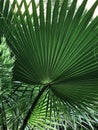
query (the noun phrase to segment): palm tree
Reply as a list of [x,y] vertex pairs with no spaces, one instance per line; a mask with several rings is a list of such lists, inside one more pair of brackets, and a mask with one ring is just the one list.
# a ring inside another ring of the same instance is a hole
[[[39,1],[39,5],[37,8],[35,0],[31,0],[29,4],[24,0],[19,4],[17,0],[12,3],[11,8],[8,0],[4,5],[4,0],[2,0],[0,5],[2,5],[0,9],[1,11],[0,25],[2,24],[1,28],[0,36],[5,35],[8,44],[14,54],[16,59],[15,61],[13,75],[14,80],[30,84],[23,88],[21,92],[24,95],[19,94],[19,90],[14,92],[17,93],[16,100],[19,96],[18,103],[18,108],[22,103],[22,108],[23,109],[19,108],[21,120],[18,129],[23,130],[28,127],[29,128],[38,129],[58,129],[59,125],[63,125],[65,130],[69,126],[76,130],[79,124],[80,129],[85,128],[87,124],[87,129],[93,129],[93,124],[98,122],[97,117],[98,113],[97,109],[98,99],[98,70],[97,53],[98,31],[98,16],[92,19],[93,14],[98,4],[97,0],[96,1],[89,11],[84,14],[86,4],[88,0],[84,0],[78,9],[76,8],[77,0],[73,0],[73,1],[68,10],[68,0],[64,0],[61,6],[59,6],[60,2],[59,0],[55,0],[54,8],[51,5],[52,0],[47,0],[46,12],[44,8],[45,6],[42,0]],[[33,93],[30,101],[30,95],[35,87],[35,94]],[[27,102],[27,107],[23,108],[24,103]],[[29,10],[30,6],[32,9],[31,13]],[[24,12],[21,10],[24,5]],[[30,88],[30,91],[25,90]]]

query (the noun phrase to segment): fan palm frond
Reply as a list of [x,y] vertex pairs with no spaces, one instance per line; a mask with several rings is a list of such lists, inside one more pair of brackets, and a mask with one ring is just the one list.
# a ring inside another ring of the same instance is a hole
[[[13,21],[4,18],[3,20],[5,27],[4,33],[7,39],[8,44],[14,53],[16,58],[14,70],[14,79],[22,82],[29,83],[35,85],[41,85],[47,88],[52,94],[52,96],[46,96],[43,104],[41,110],[40,108],[40,104],[36,104],[43,100],[37,100],[35,106],[32,105],[29,111],[31,111],[29,117],[25,118],[24,123],[28,123],[28,119],[31,126],[36,126],[36,122],[38,124],[39,120],[35,120],[32,124],[32,119],[35,119],[34,114],[40,116],[38,117],[44,120],[46,116],[48,120],[48,116],[50,112],[50,117],[55,117],[55,113],[61,122],[61,115],[63,118],[62,123],[64,119],[64,124],[73,124],[73,129],[76,129],[76,124],[80,124],[81,126],[85,127],[84,123],[88,122],[88,124],[93,130],[93,122],[98,120],[96,120],[97,111],[98,95],[98,67],[96,51],[98,39],[98,16],[92,19],[94,12],[98,4],[97,0],[90,9],[84,14],[86,4],[88,0],[84,0],[78,9],[76,8],[77,0],[73,0],[73,1],[68,10],[68,0],[64,0],[61,7],[60,5],[59,7],[60,1],[56,0],[53,8],[51,5],[51,0],[47,0],[46,10],[44,10],[45,6],[42,0],[40,0],[38,9],[34,0],[30,1],[29,7],[26,1],[27,0],[23,0],[20,4],[15,0],[16,12],[12,8],[13,14]],[[41,98],[44,94],[47,89],[44,88],[38,96],[37,98]],[[30,4],[32,7],[32,11],[29,13]],[[24,12],[21,11],[22,5],[24,6]],[[42,124],[45,126],[43,120],[41,120]],[[41,125],[39,125],[40,129],[43,129]],[[40,111],[43,113],[39,115]],[[37,109],[38,113],[35,112]]]

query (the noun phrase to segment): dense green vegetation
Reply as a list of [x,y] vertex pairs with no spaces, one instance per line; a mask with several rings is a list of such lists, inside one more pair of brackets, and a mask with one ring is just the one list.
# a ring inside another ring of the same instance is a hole
[[[93,18],[93,14],[98,4],[97,0],[96,1],[89,11],[85,11],[87,0],[82,1],[83,2],[78,9],[76,5],[78,0],[74,0],[70,5],[68,0],[54,0],[56,1],[49,0],[44,3],[43,0],[40,0],[38,5],[36,5],[35,0],[31,0],[28,4],[26,0],[22,0],[19,5],[18,0],[14,0],[11,5],[10,0],[0,0],[0,40],[1,38],[0,47],[0,129],[3,130],[71,130],[97,130],[98,118],[98,61],[97,57],[98,55],[97,51],[98,35],[98,16],[95,18]],[[30,7],[32,7],[30,12]],[[24,13],[23,10],[23,6],[24,8]]]

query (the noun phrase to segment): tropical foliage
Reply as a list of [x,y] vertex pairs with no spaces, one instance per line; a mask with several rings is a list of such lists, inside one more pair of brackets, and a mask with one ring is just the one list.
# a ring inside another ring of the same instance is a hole
[[[85,12],[85,7],[88,0],[84,0],[77,10],[77,0],[73,0],[69,8],[69,0],[63,0],[61,3],[60,0],[56,0],[52,7],[52,0],[47,0],[46,4],[44,4],[43,0],[39,0],[39,4],[37,6],[35,0],[31,0],[28,4],[26,0],[22,0],[19,4],[18,0],[14,0],[11,5],[10,0],[2,0],[0,3],[0,36],[5,36],[7,43],[12,51],[15,57],[15,61],[13,71],[13,75],[14,85],[10,88],[7,86],[5,90],[9,89],[10,98],[8,98],[8,102],[12,104],[9,111],[8,107],[4,107],[6,111],[2,113],[7,113],[11,115],[7,117],[13,117],[13,120],[16,125],[14,129],[12,123],[7,127],[17,130],[32,129],[36,130],[38,129],[43,130],[60,129],[61,126],[66,130],[70,126],[73,130],[84,129],[93,130],[95,125],[98,123],[98,70],[97,53],[98,31],[98,15],[93,19],[93,14],[98,4],[98,0],[94,4],[89,10]],[[7,125],[11,120],[12,122],[11,118],[5,121]],[[1,97],[1,103],[3,100]]]
[[6,44],[6,40],[4,37],[1,39],[0,50],[0,126],[3,126],[0,128],[5,130],[6,128],[7,130],[6,119],[8,115],[7,114],[7,104],[9,107],[9,102],[7,102],[9,97],[8,96],[8,95],[11,90],[12,82],[12,70],[13,66],[14,58],[11,58],[11,54],[9,49]]

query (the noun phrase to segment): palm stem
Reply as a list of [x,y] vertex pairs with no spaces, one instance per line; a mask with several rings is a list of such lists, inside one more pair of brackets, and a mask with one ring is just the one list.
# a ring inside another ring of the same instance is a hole
[[22,126],[21,125],[20,130],[24,130],[28,122],[28,120],[29,120],[32,113],[38,102],[42,95],[48,87],[48,85],[45,85],[38,94],[31,106],[27,113],[26,117],[24,118]]

